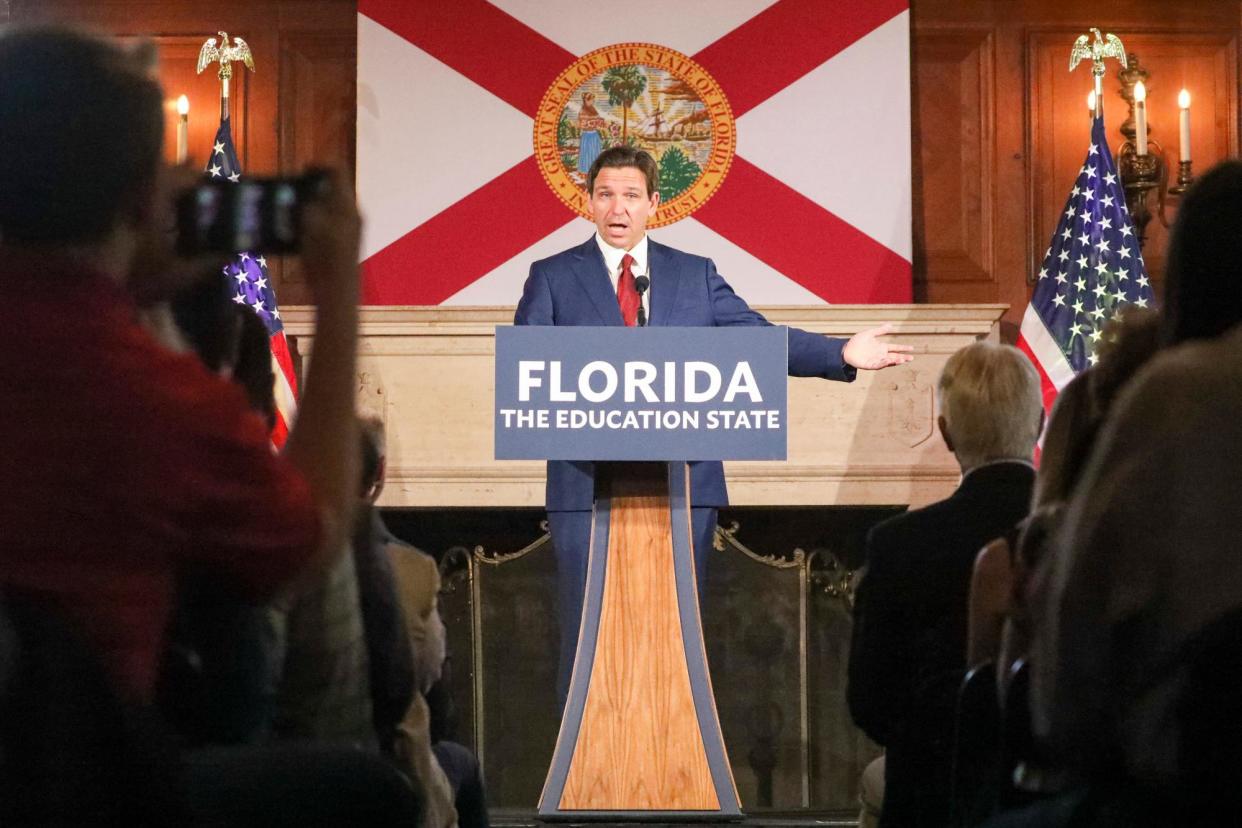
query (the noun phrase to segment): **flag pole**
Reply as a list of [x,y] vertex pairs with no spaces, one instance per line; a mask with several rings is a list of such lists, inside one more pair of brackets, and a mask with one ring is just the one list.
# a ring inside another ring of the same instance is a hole
[[[237,251],[221,273],[228,282],[234,303],[250,308],[262,322],[268,333],[273,376],[273,424],[270,435],[273,446],[279,450],[284,444],[297,411],[297,381],[295,365],[280,317],[275,288],[262,251],[247,250]],[[201,74],[211,64],[218,63],[217,76],[221,83],[220,109],[221,119],[206,174],[214,181],[238,183],[242,175],[229,121],[233,61],[241,61],[250,72],[256,70],[250,48],[241,37],[230,37],[222,30],[217,37],[208,38],[200,49],[197,72]]]
[[[1104,325],[1127,303],[1146,308],[1154,299],[1137,235],[1126,202],[1125,183],[1103,134],[1102,95],[1097,93],[1093,109],[1096,119],[1087,152],[1033,282],[1032,296],[1021,321],[1017,346],[1028,355],[1039,372],[1046,412],[1050,412],[1056,396],[1075,376],[1098,362],[1097,344],[1104,336]],[[1071,72],[1081,59],[1092,59],[1095,90],[1101,90],[1105,58],[1115,57],[1125,66],[1128,62],[1120,40],[1110,34],[1104,37],[1094,28],[1095,44],[1086,33],[1077,39],[1070,57]],[[1101,139],[1097,141],[1094,130],[1101,129]]]

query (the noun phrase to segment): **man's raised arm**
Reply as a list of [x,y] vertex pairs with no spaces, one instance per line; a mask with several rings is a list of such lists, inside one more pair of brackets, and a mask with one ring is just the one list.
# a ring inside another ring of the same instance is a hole
[[359,286],[358,259],[361,222],[352,191],[340,171],[332,173],[329,190],[321,201],[308,202],[303,213],[303,268],[317,307],[314,349],[296,422],[283,453],[306,479],[317,503],[323,524],[321,548],[315,562],[322,566],[334,560],[345,549],[358,485],[355,396]]

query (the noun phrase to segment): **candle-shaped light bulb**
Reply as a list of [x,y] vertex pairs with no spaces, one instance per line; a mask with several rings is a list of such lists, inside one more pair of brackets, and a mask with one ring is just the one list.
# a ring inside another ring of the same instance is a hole
[[1097,100],[1095,91],[1093,90],[1089,92],[1087,99],[1087,107],[1092,120],[1095,117],[1096,105]]
[[1133,92],[1135,105],[1136,151],[1136,155],[1145,156],[1148,150],[1146,108],[1145,109],[1146,91],[1145,86],[1141,80],[1135,84]]
[[178,116],[176,158],[177,163],[182,164],[186,161],[188,153],[188,120],[189,104],[188,97],[184,94],[178,97],[177,106]]
[[1191,157],[1190,150],[1190,95],[1187,89],[1182,89],[1178,95],[1179,117],[1179,157],[1181,161],[1190,161]]

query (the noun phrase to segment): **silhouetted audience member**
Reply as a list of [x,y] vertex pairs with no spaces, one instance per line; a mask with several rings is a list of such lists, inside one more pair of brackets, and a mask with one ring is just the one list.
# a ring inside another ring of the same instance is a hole
[[1031,459],[1042,421],[1040,381],[1029,359],[1012,347],[979,342],[950,356],[939,381],[940,430],[963,471],[961,487],[947,500],[892,518],[874,527],[868,535],[866,569],[857,591],[847,699],[855,722],[886,750],[885,788],[881,819],[882,826],[937,826],[947,824],[955,696],[965,670],[968,597],[973,559],[985,543],[1008,532],[1027,513],[1035,474]]
[[[108,41],[55,28],[0,30],[0,290],[0,385],[6,392],[0,411],[0,585],[83,637],[88,658],[99,659],[105,682],[122,704],[144,709],[152,702],[178,576],[191,567],[214,573],[254,601],[293,591],[340,558],[349,534],[356,482],[354,401],[360,220],[347,181],[336,173],[326,196],[302,211],[304,271],[318,307],[315,362],[308,375],[299,420],[283,456],[273,456],[264,424],[249,410],[240,390],[204,367],[196,357],[171,352],[138,323],[137,298],[166,300],[199,274],[204,263],[176,260],[165,224],[176,190],[194,179],[162,166],[163,94],[148,72],[148,62]],[[377,759],[350,752],[266,751],[261,757],[247,749],[185,755],[185,792],[193,814],[207,822],[279,824],[312,804],[314,821],[336,824],[370,817],[415,824],[420,799],[403,777]],[[147,817],[119,788],[98,812],[120,824],[141,824]],[[81,753],[44,741],[52,760],[35,784],[72,772]],[[124,760],[119,741],[91,743],[86,753],[100,765]],[[19,663],[8,687],[18,687],[38,665]],[[146,782],[157,787],[165,777],[153,768]]]
[[[1063,509],[1084,469],[1100,427],[1120,389],[1155,352],[1159,344],[1160,319],[1156,311],[1131,305],[1121,310],[1105,327],[1096,351],[1099,363],[1073,379],[1058,395],[1045,431],[1040,467],[1036,479],[1031,515],[1009,536],[989,542],[976,559],[971,586],[968,664],[973,667],[988,661],[998,661],[998,681],[1003,682],[1013,661],[1026,655],[1029,638],[1026,595],[1049,536],[1059,524]],[[1005,623],[1011,619],[1018,622],[1006,630]]]
[[368,654],[373,722],[381,750],[387,755],[393,755],[397,728],[404,717],[416,692],[416,659],[409,637],[393,566],[387,551],[388,534],[374,505],[383,488],[383,456],[378,447],[380,424],[365,419],[360,422],[359,435],[360,467],[359,504],[355,519],[352,548],[359,583],[360,601]]
[[[1235,496],[1242,482],[1236,457],[1242,445],[1242,291],[1233,254],[1239,250],[1242,209],[1242,163],[1228,162],[1209,171],[1185,197],[1172,235],[1164,326],[1165,344],[1188,343],[1159,354],[1120,395],[1068,509],[1063,530],[1048,556],[1033,644],[1032,709],[1036,731],[1084,786],[1057,803],[1077,825],[1218,824],[1222,813],[1236,813],[1236,783],[1228,790],[1201,784],[1211,762],[1223,763],[1208,775],[1239,778],[1235,752],[1206,758],[1204,736],[1220,726],[1237,728],[1237,706],[1186,705],[1187,699],[1220,698],[1197,665],[1201,637],[1242,605],[1242,567],[1236,554],[1242,532]],[[1046,811],[1024,815],[1029,821],[1047,817]]]
[[243,389],[251,409],[260,415],[270,434],[276,428],[277,408],[275,393],[275,379],[271,347],[271,336],[264,321],[251,308],[231,303],[240,320],[237,358],[233,365],[231,379]]
[[1041,451],[1039,472],[1035,487],[1032,506],[1036,509],[1064,502],[1069,498],[1090,453],[1099,424],[1090,386],[1093,369],[1089,369],[1074,378],[1060,390],[1049,416]]
[[120,698],[95,653],[86,645],[84,637],[36,599],[7,589],[0,599],[0,825],[150,825],[185,824],[190,818],[181,788],[174,744],[149,711]]
[[869,763],[864,769],[860,779],[859,788],[859,797],[860,809],[858,821],[859,828],[878,828],[884,800],[884,777],[885,757],[881,755]]
[[[158,689],[158,705],[162,714],[187,746],[258,744],[268,740],[273,723],[279,667],[266,606],[245,599],[228,581],[207,570],[189,569],[179,575],[177,593]],[[270,348],[265,324],[252,310],[231,301],[229,287],[213,265],[204,280],[179,294],[170,305],[180,341],[198,355],[207,368],[242,387],[252,411],[260,416],[270,434],[276,420]]]
[[1242,161],[1232,160],[1218,164],[1198,179],[1181,201],[1170,237],[1162,318],[1162,341],[1166,345],[1217,337],[1242,321],[1242,236],[1239,232],[1239,212],[1242,208]]
[[[438,608],[440,577],[435,558],[391,535],[374,505],[383,490],[387,464],[383,421],[368,418],[361,423],[363,450],[363,499],[355,536],[356,555],[386,559],[395,579],[405,636],[386,634],[377,639],[374,651],[387,654],[395,666],[382,681],[392,702],[385,707],[395,714],[400,707],[402,715],[394,721],[390,714],[376,724],[390,738],[396,762],[423,785],[427,802],[425,821],[428,826],[461,826],[465,828],[485,828],[489,823],[484,785],[478,760],[466,746],[438,737],[428,696],[435,687],[445,693],[441,683],[446,662],[446,634]],[[410,691],[402,706],[399,694],[408,687]],[[391,648],[405,646],[405,659]],[[376,562],[369,565],[381,570],[384,564]]]
[[274,427],[276,407],[270,338],[265,324],[251,308],[233,301],[232,279],[222,277],[213,263],[202,280],[178,293],[171,303],[171,312],[181,337],[210,370],[232,380],[244,390],[251,409],[259,414],[270,430]]
[[272,736],[280,740],[333,742],[352,744],[374,750],[379,749],[373,716],[368,653],[355,558],[350,552],[346,541],[346,551],[325,572],[297,594],[278,598],[268,609],[273,658],[274,702]]
[[[6,540],[0,562],[0,580],[44,594],[87,632],[122,690],[133,698],[150,699],[176,572],[183,565],[215,566],[251,594],[269,594],[301,572],[330,560],[352,505],[340,480],[355,464],[338,456],[341,442],[352,443],[353,419],[332,396],[351,389],[356,309],[329,313],[329,360],[318,363],[321,392],[308,396],[303,435],[283,458],[272,457],[261,423],[248,411],[237,388],[206,371],[194,357],[169,354],[133,323],[133,304],[124,289],[137,268],[156,281],[170,258],[163,224],[169,183],[161,170],[162,92],[125,52],[103,41],[53,30],[18,30],[0,38],[0,65],[7,79],[0,96],[0,282],[11,295],[0,308],[0,376],[11,391],[0,411],[0,431],[9,446],[1,475],[0,528]],[[316,290],[335,299],[354,296],[352,199],[343,192],[332,204],[313,208],[310,234],[319,253],[312,280]],[[120,134],[113,126],[119,117],[128,125]],[[139,251],[154,257],[137,262]]]

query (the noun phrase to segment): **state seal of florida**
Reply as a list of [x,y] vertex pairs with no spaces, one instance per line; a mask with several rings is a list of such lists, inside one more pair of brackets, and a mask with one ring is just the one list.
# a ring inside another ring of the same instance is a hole
[[647,43],[624,43],[603,47],[580,57],[556,78],[540,102],[534,126],[534,153],[543,176],[555,194],[572,210],[588,218],[587,171],[602,151],[617,145],[627,145],[648,151],[658,163],[661,202],[648,227],[661,227],[691,214],[711,197],[726,177],[736,146],[736,128],[730,105],[717,81],[688,56],[663,46]]

